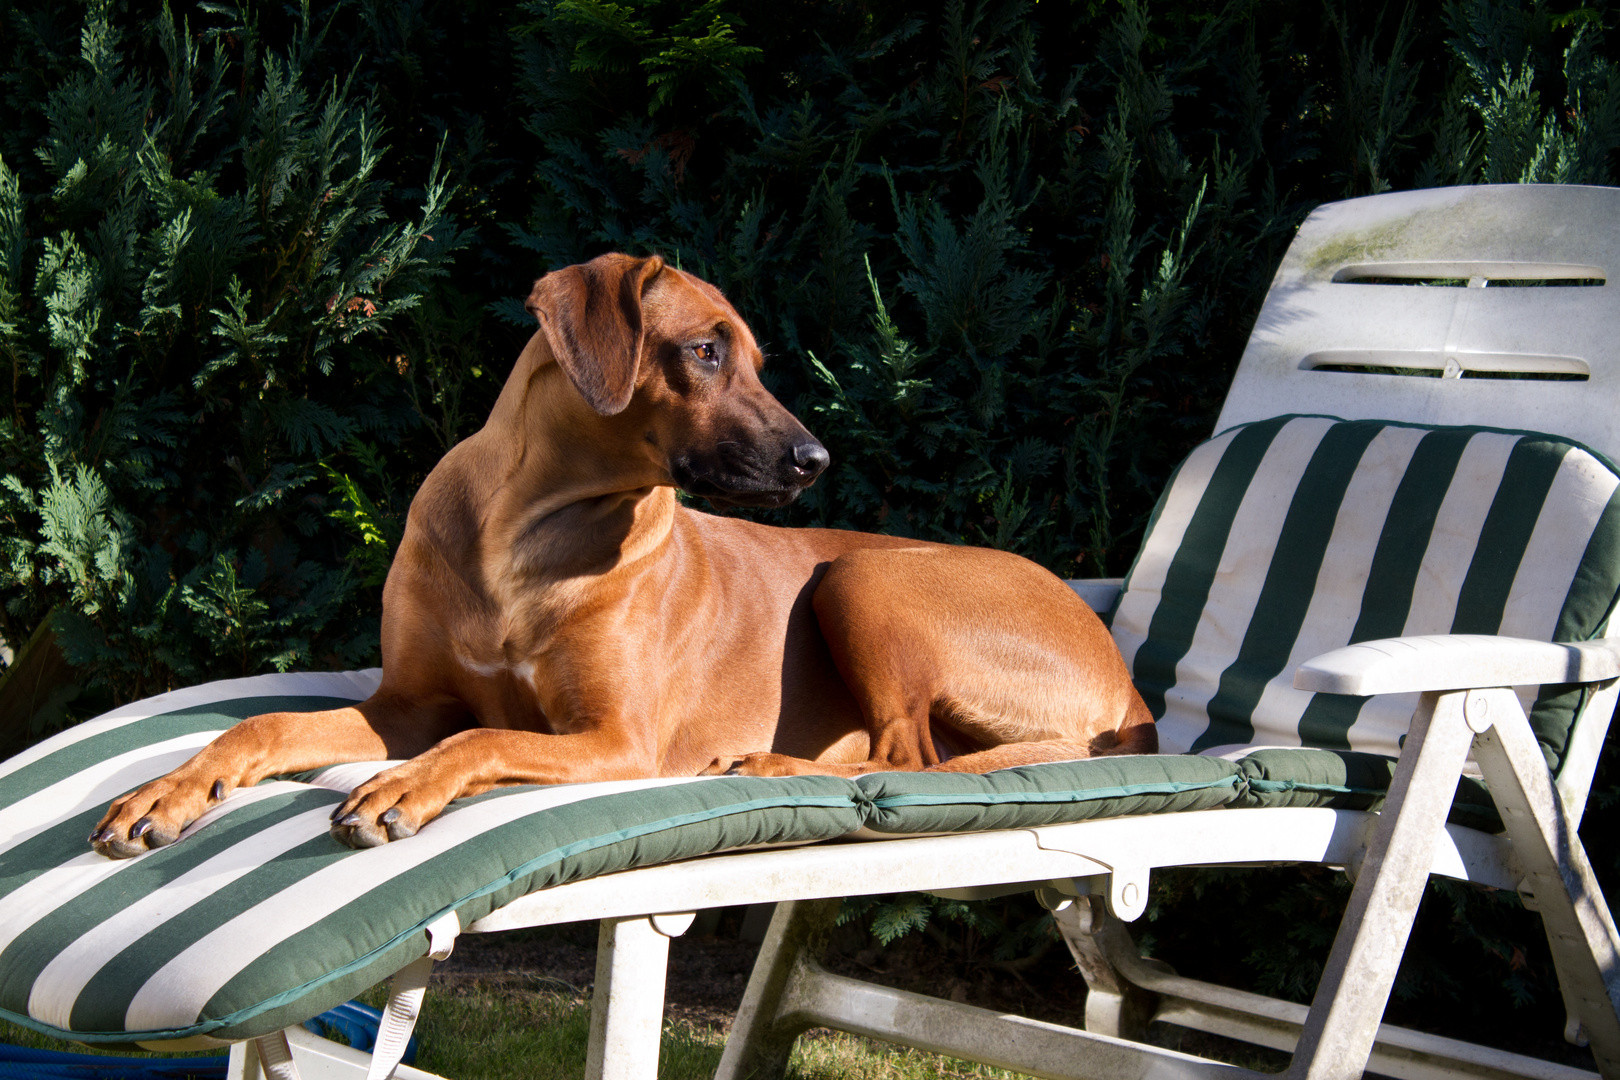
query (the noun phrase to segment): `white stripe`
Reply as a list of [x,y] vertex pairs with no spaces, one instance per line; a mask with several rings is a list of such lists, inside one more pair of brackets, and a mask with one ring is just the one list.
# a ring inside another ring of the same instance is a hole
[[1294,670],[1307,660],[1347,644],[1359,617],[1370,570],[1393,498],[1404,478],[1413,454],[1428,430],[1393,426],[1385,428],[1369,443],[1346,488],[1319,569],[1310,602],[1284,668],[1264,688],[1252,716],[1255,742],[1270,745],[1300,745],[1299,719],[1315,694],[1293,688]]
[[[120,871],[139,863],[142,857],[130,859],[110,859],[87,849],[84,853],[41,874],[0,898],[0,952],[41,919]],[[224,815],[266,798],[296,790],[307,790],[307,786],[288,782],[276,782],[234,792],[181,833],[182,840]]]
[[1165,499],[1165,504],[1132,571],[1127,589],[1119,599],[1111,625],[1112,633],[1128,668],[1132,665],[1138,649],[1147,636],[1152,617],[1160,601],[1167,572],[1216,468],[1239,429],[1233,429],[1197,447],[1179,469]]
[[85,932],[53,958],[35,979],[27,1010],[32,1018],[65,1029],[71,1028],[71,1011],[81,991],[104,966],[130,944],[283,853],[329,832],[331,807],[341,800],[334,795],[328,804],[271,825],[201,863],[158,888],[140,897],[116,914]]
[[1223,759],[1234,762],[1238,762],[1259,751],[1273,749],[1290,749],[1297,748],[1297,744],[1280,745],[1274,744],[1224,744],[1217,746],[1213,746],[1199,752],[1197,756]]
[[1276,548],[1277,541],[1300,479],[1319,443],[1336,421],[1316,417],[1292,420],[1279,431],[1262,460],[1240,504],[1189,650],[1176,666],[1176,683],[1165,693],[1165,713],[1157,725],[1161,753],[1185,753],[1208,726],[1206,706],[1217,691],[1221,672],[1237,655]]
[[[1575,574],[1595,526],[1620,480],[1588,453],[1576,447],[1565,454],[1530,537],[1510,591],[1498,634],[1543,641],[1551,640]],[[1524,686],[1514,688],[1527,714],[1532,708],[1540,687]]]
[[255,959],[366,893],[493,828],[542,810],[602,795],[718,779],[714,777],[683,777],[551,786],[476,803],[430,822],[413,838],[360,852],[331,864],[243,912],[192,944],[150,977],[133,998],[125,1017],[126,1030],[136,1031],[182,1027],[195,1023],[208,1000]]
[[308,779],[309,784],[345,794],[365,783],[384,770],[404,763],[403,760],[373,761],[342,763],[325,768]]
[[132,750],[96,764],[43,788],[0,810],[0,854],[99,803],[104,803],[178,767],[223,732],[213,730],[195,732]]
[[77,725],[0,763],[0,779],[77,742],[152,716],[219,702],[249,698],[280,696],[320,696],[359,701],[369,697],[381,680],[381,668],[360,671],[327,673],[286,673],[217,681],[166,693],[134,702]]

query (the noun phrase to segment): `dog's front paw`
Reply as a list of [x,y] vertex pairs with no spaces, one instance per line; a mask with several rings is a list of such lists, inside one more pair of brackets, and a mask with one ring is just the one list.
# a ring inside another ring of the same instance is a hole
[[171,844],[178,839],[183,829],[202,815],[211,804],[223,798],[229,788],[224,780],[200,781],[172,773],[148,783],[112,803],[88,839],[95,851],[110,858],[127,858]]
[[736,775],[766,777],[782,777],[802,774],[804,762],[784,755],[767,752],[757,752],[739,756],[719,756],[699,775]]
[[330,833],[334,838],[353,848],[367,848],[410,837],[440,813],[455,794],[442,791],[442,785],[433,783],[428,771],[411,761],[382,772],[352,791],[346,800],[333,811]]

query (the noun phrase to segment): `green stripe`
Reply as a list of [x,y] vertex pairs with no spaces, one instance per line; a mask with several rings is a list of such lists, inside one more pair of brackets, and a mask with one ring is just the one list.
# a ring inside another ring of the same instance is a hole
[[1379,421],[1336,424],[1323,436],[1295,488],[1265,578],[1236,659],[1222,671],[1217,692],[1207,705],[1208,727],[1193,741],[1191,752],[1196,753],[1213,745],[1251,743],[1254,737],[1253,714],[1267,683],[1277,676],[1287,664],[1312,600],[1323,560],[1346,491],[1369,444],[1385,426]]
[[[1620,491],[1615,492],[1602,512],[1590,537],[1559,614],[1552,640],[1567,642],[1592,640],[1601,634],[1616,603],[1620,601]],[[1541,687],[1530,714],[1531,725],[1555,774],[1561,769],[1573,724],[1584,707],[1589,688],[1571,684],[1549,684]]]
[[1567,442],[1522,438],[1510,454],[1503,476],[1485,521],[1459,596],[1451,634],[1497,634],[1512,585],[1545,500],[1565,455],[1573,448]]
[[[1435,524],[1461,458],[1475,432],[1444,429],[1426,434],[1415,450],[1391,502],[1368,573],[1360,610],[1348,643],[1400,636],[1407,624],[1412,598]],[[1327,749],[1349,750],[1348,734],[1368,696],[1315,694],[1301,715],[1298,730],[1302,745]]]
[[1269,446],[1290,418],[1284,417],[1248,425],[1235,436],[1216,467],[1167,571],[1159,603],[1150,621],[1147,637],[1135,653],[1133,677],[1138,689],[1156,720],[1165,714],[1165,694],[1176,682],[1176,666],[1190,648],[1238,508]]
[[0,806],[8,806],[28,795],[73,776],[104,761],[157,743],[201,731],[227,728],[242,719],[265,712],[286,711],[314,711],[352,705],[356,699],[304,696],[270,696],[228,700],[193,706],[133,721],[72,743],[0,779]]
[[927,794],[886,796],[873,801],[881,810],[911,806],[1041,804],[1082,802],[1156,794],[1171,794],[1222,787],[1239,787],[1240,778],[1235,774],[1204,782],[1162,782],[1052,791],[988,792],[957,794]]
[[[237,843],[253,844],[255,836],[266,827],[323,803],[311,793],[295,792],[250,804],[169,848],[147,854],[45,916],[18,937],[0,955],[0,1007],[23,1013],[39,973],[60,953],[91,928]],[[82,856],[88,850],[84,840],[90,825],[73,822],[70,829],[58,826],[48,834],[56,839],[57,849],[44,865],[48,869]],[[164,925],[179,924],[183,932],[193,938],[189,914]]]

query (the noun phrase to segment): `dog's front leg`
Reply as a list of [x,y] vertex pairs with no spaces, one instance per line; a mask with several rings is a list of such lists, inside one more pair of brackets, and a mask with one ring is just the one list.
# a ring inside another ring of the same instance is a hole
[[181,766],[114,801],[88,838],[94,850],[111,858],[126,858],[173,843],[185,828],[236,788],[256,784],[265,777],[346,762],[409,757],[432,745],[459,726],[455,711],[375,695],[358,706],[313,713],[270,713],[247,718],[218,737]]
[[353,791],[333,813],[332,836],[355,848],[372,847],[413,835],[439,814],[450,801],[504,786],[647,778],[659,775],[655,750],[617,731],[606,729],[559,735],[478,727],[452,735],[419,756],[380,773]]

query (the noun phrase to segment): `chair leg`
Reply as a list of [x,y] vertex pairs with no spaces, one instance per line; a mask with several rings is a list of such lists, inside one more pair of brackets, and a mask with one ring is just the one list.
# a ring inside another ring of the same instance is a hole
[[1122,922],[1108,913],[1098,897],[1082,896],[1052,908],[1053,918],[1088,988],[1085,1004],[1085,1027],[1087,1031],[1142,1042],[1156,1010],[1158,996],[1131,983],[1109,958],[1109,953],[1123,947],[1135,953],[1136,948]]
[[243,1066],[246,1076],[255,1076],[255,1069],[269,1080],[300,1080],[300,1072],[294,1059],[286,1031],[278,1031],[252,1040],[253,1054],[244,1058]]
[[670,937],[681,934],[692,924],[692,914],[676,916],[658,915],[601,920],[585,1074],[586,1080],[654,1080],[657,1074]]
[[778,902],[724,1051],[715,1080],[781,1080],[796,1037],[813,1025],[793,1013],[790,989],[805,962],[820,957],[841,905],[840,899]]
[[260,1068],[257,1049],[252,1040],[233,1043],[230,1048],[225,1080],[260,1080],[264,1074]]
[[1602,1075],[1610,1080],[1620,1077],[1620,936],[1579,838],[1571,824],[1516,697],[1508,690],[1491,690],[1470,695],[1485,700],[1490,713],[1502,718],[1475,740],[1475,753],[1512,843],[1516,868],[1524,876],[1518,888],[1527,906],[1541,914],[1570,1018],[1568,1037],[1575,1041],[1584,1033]]
[[1384,808],[1369,845],[1287,1075],[1292,1080],[1357,1080],[1365,1069],[1408,937],[1473,734],[1463,715],[1464,692],[1426,693],[1414,717]]

